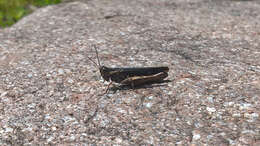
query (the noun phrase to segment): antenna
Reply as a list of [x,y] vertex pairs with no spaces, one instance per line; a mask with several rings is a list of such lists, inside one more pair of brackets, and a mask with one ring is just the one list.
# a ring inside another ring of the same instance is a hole
[[95,49],[97,57],[98,63],[98,64],[89,57],[87,56],[88,59],[99,69],[101,67],[98,55],[98,53],[97,49],[95,45],[93,45]]
[[87,56],[88,60],[89,59],[98,69],[99,67],[91,58]]
[[100,61],[99,58],[97,49],[96,45],[93,45],[93,46],[95,49],[97,57],[99,67],[101,67]]

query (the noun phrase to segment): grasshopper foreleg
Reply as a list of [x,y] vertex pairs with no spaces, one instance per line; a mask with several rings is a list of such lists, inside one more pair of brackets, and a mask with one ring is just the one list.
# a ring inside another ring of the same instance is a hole
[[112,82],[112,80],[108,85],[106,89],[105,94],[109,91],[109,87],[111,86]]

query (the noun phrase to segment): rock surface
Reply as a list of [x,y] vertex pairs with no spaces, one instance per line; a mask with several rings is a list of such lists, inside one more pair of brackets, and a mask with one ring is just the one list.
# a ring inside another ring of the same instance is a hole
[[[64,145],[87,144],[150,145],[203,145],[259,145],[260,141],[259,99],[260,93],[260,1],[204,0],[108,0],[94,0],[88,1],[67,3],[43,8],[26,17],[12,27],[0,31],[0,145]],[[95,57],[95,52],[92,47],[93,43],[99,47],[99,54],[102,64],[112,67],[119,66],[170,66],[169,77],[170,82],[159,84],[148,85],[137,89],[121,90],[103,95],[107,84],[102,83],[98,70],[85,56]]]

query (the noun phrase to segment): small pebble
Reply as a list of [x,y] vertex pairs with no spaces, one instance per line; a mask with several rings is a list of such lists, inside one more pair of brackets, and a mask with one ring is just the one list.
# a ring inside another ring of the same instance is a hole
[[30,78],[33,76],[32,73],[28,73],[30,74],[26,75]]
[[148,99],[151,100],[153,99],[153,96],[149,96]]
[[60,68],[59,70],[58,68],[58,74],[60,75],[64,74],[64,70]]
[[239,113],[235,113],[231,116],[234,117],[241,117],[241,114]]
[[7,127],[6,129],[5,127],[5,132],[13,132],[13,128]]
[[213,106],[212,108],[208,107],[207,106],[207,111],[212,113],[215,112],[216,112],[216,110]]
[[193,140],[199,140],[201,138],[200,134],[194,134],[193,136]]
[[146,103],[145,105],[147,108],[151,108],[152,107],[152,103]]

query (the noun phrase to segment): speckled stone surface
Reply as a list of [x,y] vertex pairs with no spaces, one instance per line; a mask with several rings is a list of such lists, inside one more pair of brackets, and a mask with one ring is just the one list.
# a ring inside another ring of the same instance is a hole
[[[259,101],[260,91],[260,2],[256,0],[252,1],[222,0],[118,0],[95,0],[67,3],[43,8],[24,18],[12,27],[0,30],[0,145],[89,145],[94,144],[125,145],[260,145],[260,139]],[[95,58],[95,52],[92,47],[93,43],[99,47],[99,56],[102,64],[111,67],[169,66],[170,70],[168,78],[169,82],[144,86],[136,89],[124,89],[102,95],[105,91],[108,83],[103,82],[97,69],[85,56]]]

